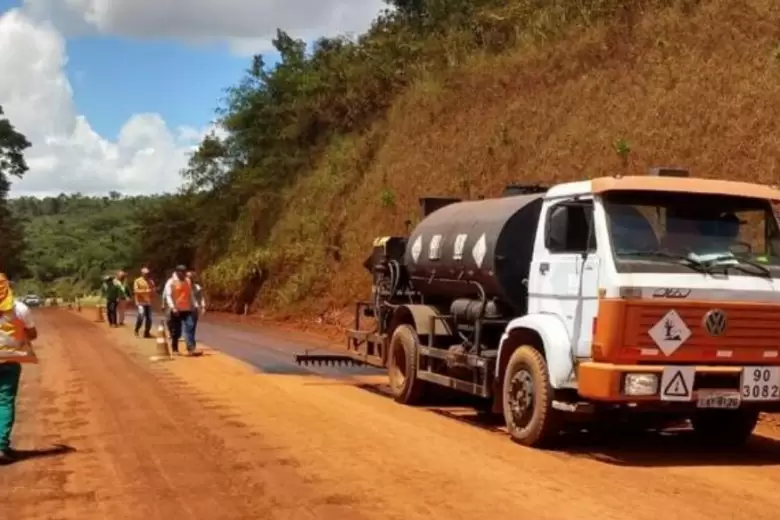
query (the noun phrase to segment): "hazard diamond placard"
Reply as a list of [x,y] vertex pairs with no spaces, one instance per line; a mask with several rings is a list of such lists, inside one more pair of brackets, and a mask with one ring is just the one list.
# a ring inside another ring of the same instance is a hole
[[671,366],[673,367],[665,367],[662,376],[660,386],[660,397],[662,401],[691,401],[693,396],[693,391],[695,376],[695,367],[690,367]]

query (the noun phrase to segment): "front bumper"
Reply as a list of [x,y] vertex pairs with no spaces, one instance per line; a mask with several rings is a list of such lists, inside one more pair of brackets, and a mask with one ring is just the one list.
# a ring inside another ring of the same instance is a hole
[[[758,367],[695,365],[646,365],[616,364],[597,362],[583,362],[578,365],[577,373],[578,393],[582,397],[595,402],[648,404],[655,403],[683,406],[687,403],[694,404],[701,398],[714,392],[724,393],[739,398],[741,405],[748,405],[767,411],[780,410],[780,365],[768,365],[760,367],[769,377],[751,385],[749,372]],[[680,370],[687,374],[686,381],[673,383],[674,376]],[[631,386],[635,389],[643,386],[649,395],[638,395],[632,392]],[[654,377],[656,381],[655,391],[649,383]],[[641,385],[632,384],[632,378],[634,384],[638,380],[643,381]],[[671,385],[675,386],[675,392],[668,390]]]

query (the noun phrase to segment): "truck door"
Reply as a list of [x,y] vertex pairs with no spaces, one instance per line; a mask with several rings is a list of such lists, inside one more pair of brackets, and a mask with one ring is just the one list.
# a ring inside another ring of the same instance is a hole
[[534,258],[529,276],[529,312],[553,314],[559,317],[564,324],[577,356],[585,358],[590,356],[592,337],[592,324],[597,312],[599,264],[596,249],[593,221],[593,202],[590,198],[556,202],[546,207],[544,214],[544,228],[537,238]]

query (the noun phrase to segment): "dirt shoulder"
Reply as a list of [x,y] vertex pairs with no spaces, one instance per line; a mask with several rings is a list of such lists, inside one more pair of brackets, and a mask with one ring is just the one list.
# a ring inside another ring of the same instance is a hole
[[33,450],[29,459],[0,469],[0,518],[26,519],[67,518],[80,520],[113,518],[140,519],[201,518],[205,519],[304,518],[364,518],[296,471],[291,449],[272,445],[225,410],[206,401],[204,397],[177,377],[149,365],[143,352],[128,346],[120,332],[110,331],[65,311],[45,310],[38,313],[41,333],[38,350],[42,361],[39,367],[25,367],[19,405],[19,422],[15,434],[18,449]]

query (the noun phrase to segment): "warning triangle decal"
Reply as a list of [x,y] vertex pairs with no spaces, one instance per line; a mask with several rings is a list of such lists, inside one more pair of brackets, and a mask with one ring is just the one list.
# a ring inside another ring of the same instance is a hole
[[682,373],[679,370],[672,378],[664,390],[664,394],[669,396],[680,397],[687,397],[690,393]]

